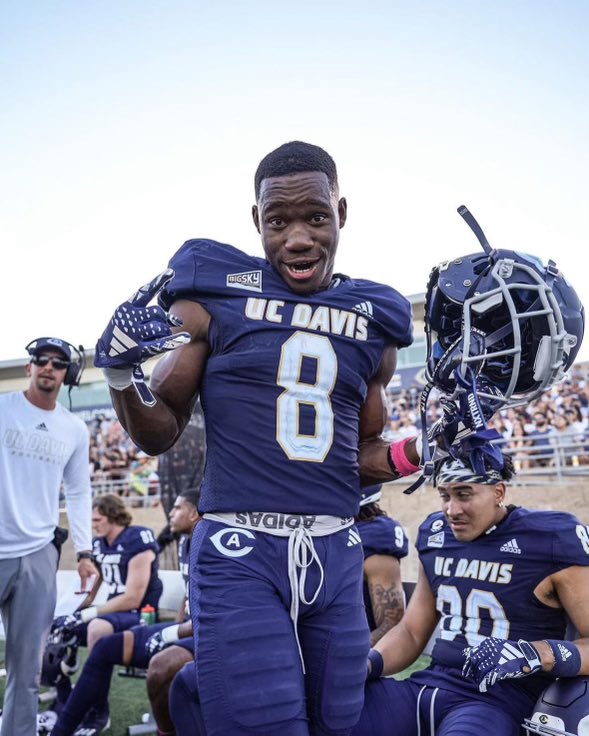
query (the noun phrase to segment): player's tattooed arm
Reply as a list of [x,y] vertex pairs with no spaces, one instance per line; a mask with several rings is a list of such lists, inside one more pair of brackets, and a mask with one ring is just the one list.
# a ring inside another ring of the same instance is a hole
[[365,560],[365,571],[372,608],[373,616],[376,626],[371,633],[371,647],[388,631],[398,624],[402,617],[405,609],[405,598],[402,585],[399,560],[389,555],[374,555]]
[[408,605],[405,613],[397,625],[390,629],[374,647],[382,654],[384,662],[384,676],[400,672],[414,662],[422,652],[435,629],[438,622],[438,616],[435,597],[422,566],[420,565],[417,584]]

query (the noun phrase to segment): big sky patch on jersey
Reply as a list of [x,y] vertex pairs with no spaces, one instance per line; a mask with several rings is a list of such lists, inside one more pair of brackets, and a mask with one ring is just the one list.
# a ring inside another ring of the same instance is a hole
[[[201,497],[201,511],[255,511],[352,516],[357,512],[360,495],[358,468],[359,412],[387,345],[405,346],[411,343],[411,311],[408,302],[395,290],[373,282],[339,278],[335,287],[310,295],[294,294],[267,261],[249,256],[235,248],[206,240],[188,241],[169,262],[176,275],[161,294],[161,304],[167,307],[180,298],[199,302],[212,317],[209,338],[211,353],[200,392],[207,422],[207,462]],[[233,277],[260,271],[259,290],[254,296],[249,279],[242,289]],[[354,309],[360,304],[371,304],[364,312]]]

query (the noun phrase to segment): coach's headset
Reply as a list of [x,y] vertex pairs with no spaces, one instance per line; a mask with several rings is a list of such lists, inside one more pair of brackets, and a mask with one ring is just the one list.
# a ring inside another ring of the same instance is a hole
[[64,379],[64,385],[71,388],[79,385],[86,362],[85,352],[83,346],[76,347],[72,344],[60,338],[48,337],[38,337],[26,345],[25,349],[30,356],[34,355],[40,343],[45,343],[48,349],[51,347],[53,340],[55,349],[63,352],[63,346],[67,346],[70,352],[69,362]]

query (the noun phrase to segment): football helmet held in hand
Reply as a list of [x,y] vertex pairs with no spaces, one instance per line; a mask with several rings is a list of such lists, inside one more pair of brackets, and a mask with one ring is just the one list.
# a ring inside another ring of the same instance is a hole
[[[537,257],[512,250],[493,250],[467,208],[462,206],[459,211],[477,235],[484,251],[443,262],[432,270],[427,288],[425,310],[425,326],[428,345],[426,376],[439,390],[449,395],[455,395],[476,382],[478,398],[496,401],[500,395],[502,404],[512,405],[531,401],[560,379],[573,363],[581,344],[584,330],[584,309],[574,289],[551,260],[546,267]],[[496,388],[491,396],[489,386]]]

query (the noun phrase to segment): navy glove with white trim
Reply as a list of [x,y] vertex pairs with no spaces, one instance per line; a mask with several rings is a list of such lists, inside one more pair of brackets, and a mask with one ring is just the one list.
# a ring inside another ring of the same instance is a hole
[[171,269],[166,269],[151,281],[143,286],[129,299],[118,306],[111,319],[96,345],[95,365],[104,369],[109,385],[119,390],[133,384],[144,404],[152,407],[155,403],[155,398],[146,385],[141,363],[152,357],[174,349],[191,341],[191,335],[186,332],[172,333],[171,326],[180,326],[182,322],[159,306],[146,306],[173,277],[175,272]]
[[465,661],[462,672],[464,677],[474,680],[478,684],[480,692],[485,692],[497,682],[507,679],[526,677],[542,669],[540,654],[530,642],[522,639],[515,641],[506,640],[495,637],[489,637],[477,646],[464,649]]

